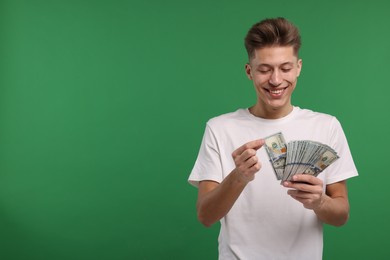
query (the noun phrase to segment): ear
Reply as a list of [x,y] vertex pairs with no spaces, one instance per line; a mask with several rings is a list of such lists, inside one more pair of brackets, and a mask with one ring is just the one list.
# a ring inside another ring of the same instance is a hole
[[245,64],[245,70],[247,77],[251,80],[253,80],[252,75],[251,71],[252,72],[250,64],[246,63],[248,64]]
[[299,77],[302,67],[302,59],[299,59],[297,63],[297,77]]

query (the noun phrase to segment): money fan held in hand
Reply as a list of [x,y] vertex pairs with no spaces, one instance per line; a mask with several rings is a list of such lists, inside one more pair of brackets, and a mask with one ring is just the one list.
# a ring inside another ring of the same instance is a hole
[[305,140],[292,141],[286,144],[283,134],[280,132],[265,138],[265,147],[276,175],[276,178],[283,181],[292,179],[295,174],[308,174],[316,176],[339,158],[336,151],[329,146],[315,141]]

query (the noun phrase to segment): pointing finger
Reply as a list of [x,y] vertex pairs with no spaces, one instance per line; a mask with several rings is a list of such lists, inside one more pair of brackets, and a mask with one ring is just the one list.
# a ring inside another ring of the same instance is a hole
[[261,148],[264,144],[264,140],[263,139],[259,139],[257,140],[251,141],[243,145],[237,149],[232,153],[232,156],[235,157],[241,155],[245,150],[252,149],[257,150]]

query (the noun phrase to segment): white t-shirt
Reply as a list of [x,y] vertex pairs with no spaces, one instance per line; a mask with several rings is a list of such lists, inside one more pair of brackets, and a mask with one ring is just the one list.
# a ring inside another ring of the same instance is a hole
[[[254,180],[247,185],[227,215],[221,219],[221,228],[219,238],[219,259],[247,259],[252,260],[269,259],[306,259],[311,260],[322,259],[323,241],[322,223],[312,210],[305,209],[302,204],[287,195],[287,189],[277,180],[265,148],[257,150],[257,155],[262,164],[262,168],[256,174]],[[324,185],[331,184],[358,175],[342,128],[338,120],[332,116],[294,107],[293,111],[285,117],[273,120],[256,117],[250,113],[248,109],[240,109],[235,112],[222,115],[208,121],[197,160],[189,177],[189,182],[196,187],[201,180],[212,180],[220,183],[235,167],[232,157],[232,152],[247,142],[269,136],[278,132],[282,132],[286,141],[299,140],[313,140],[329,145],[337,152],[340,158],[321,173],[318,178],[323,179]]]

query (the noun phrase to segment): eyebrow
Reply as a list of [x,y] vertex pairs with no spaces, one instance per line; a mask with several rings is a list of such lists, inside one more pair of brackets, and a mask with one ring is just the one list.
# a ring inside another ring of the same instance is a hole
[[[270,67],[274,67],[271,65],[266,63],[262,63],[257,66],[258,68],[263,66]],[[292,62],[286,62],[279,65],[280,66],[291,65],[295,64]]]

